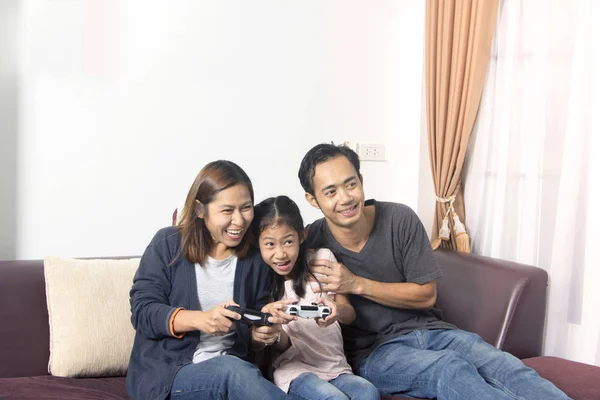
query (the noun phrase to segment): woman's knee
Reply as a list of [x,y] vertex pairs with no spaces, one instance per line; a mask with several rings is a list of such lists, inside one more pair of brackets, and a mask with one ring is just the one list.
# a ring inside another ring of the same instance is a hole
[[262,375],[256,366],[235,356],[227,355],[223,355],[202,362],[197,364],[199,371],[202,370],[202,374],[207,374],[217,382],[221,388],[239,386],[243,387],[253,383],[258,379],[264,379]]
[[226,374],[239,380],[245,381],[249,379],[263,378],[262,374],[258,368],[253,364],[247,361],[241,359],[235,356],[226,355],[220,356],[221,360],[221,364],[225,370]]
[[253,398],[260,398],[262,393],[262,398],[276,398],[272,396],[285,397],[285,393],[278,388],[264,377],[258,368],[253,364],[233,356],[221,356],[223,363],[227,368],[225,372],[226,378],[224,384],[227,393],[241,393],[248,392],[253,393]]

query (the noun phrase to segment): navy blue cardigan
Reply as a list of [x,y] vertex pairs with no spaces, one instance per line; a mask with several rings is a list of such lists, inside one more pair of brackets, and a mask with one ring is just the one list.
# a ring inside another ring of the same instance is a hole
[[[182,255],[170,265],[181,248],[181,235],[175,226],[160,229],[144,252],[130,292],[131,320],[136,333],[127,375],[127,392],[132,399],[146,400],[163,399],[168,397],[175,376],[180,368],[192,362],[194,352],[200,340],[200,331],[188,332],[180,339],[172,336],[170,329],[170,320],[174,311],[180,307],[190,310],[200,310],[196,281],[195,266]],[[234,281],[233,300],[241,306],[259,310],[268,302],[270,291],[269,268],[265,265],[256,249],[252,249],[246,259],[238,259]],[[244,359],[248,359],[249,331],[247,325],[238,323],[236,329],[237,333],[235,343],[228,353]]]

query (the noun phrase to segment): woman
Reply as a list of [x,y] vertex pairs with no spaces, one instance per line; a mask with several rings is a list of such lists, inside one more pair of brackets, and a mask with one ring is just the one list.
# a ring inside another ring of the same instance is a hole
[[285,393],[263,377],[257,367],[247,361],[249,346],[256,349],[275,343],[281,331],[282,319],[271,316],[272,326],[249,328],[246,324],[232,322],[240,319],[239,314],[224,308],[231,305],[260,310],[269,300],[269,269],[262,262],[259,252],[250,247],[247,231],[253,218],[253,188],[247,174],[233,162],[220,160],[207,164],[198,174],[187,196],[180,225],[161,229],[152,240],[143,255],[130,292],[131,318],[136,334],[127,377],[127,392],[133,400],[172,399],[276,399],[286,397]]

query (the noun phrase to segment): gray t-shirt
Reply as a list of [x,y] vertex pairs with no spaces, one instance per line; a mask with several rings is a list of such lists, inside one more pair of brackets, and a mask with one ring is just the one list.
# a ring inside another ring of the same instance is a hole
[[[409,282],[421,284],[440,278],[442,274],[435,258],[425,230],[417,215],[409,207],[402,204],[385,202],[375,202],[375,219],[373,229],[365,245],[359,253],[346,249],[335,240],[324,219],[317,220],[308,227],[308,248],[329,248],[340,262],[356,275],[380,282]],[[380,344],[398,336],[417,329],[457,329],[454,325],[444,322],[441,317],[441,312],[437,307],[427,311],[394,308],[377,303],[361,296],[350,295],[349,299],[356,312],[356,319],[351,325],[342,325],[346,355],[351,365],[356,369],[361,360],[365,358]]]
[[[233,299],[233,287],[238,256],[232,255],[222,260],[218,260],[208,257],[203,265],[195,264],[195,268],[198,294],[201,311],[208,311],[220,303]],[[235,331],[232,331],[227,334],[222,336],[215,336],[200,331],[200,340],[193,357],[193,363],[197,363],[217,356],[226,354],[228,350],[232,347],[235,341]]]

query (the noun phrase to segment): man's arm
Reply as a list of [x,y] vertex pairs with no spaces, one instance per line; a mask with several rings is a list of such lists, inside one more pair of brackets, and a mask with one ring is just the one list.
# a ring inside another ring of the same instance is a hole
[[355,290],[353,294],[360,295],[378,303],[395,308],[428,310],[433,307],[436,301],[437,293],[437,288],[436,281],[431,281],[421,285],[414,283],[388,283],[380,282],[356,276],[357,281]]
[[396,308],[429,310],[435,304],[437,293],[436,281],[430,281],[423,284],[411,283],[388,283],[371,280],[355,275],[340,263],[327,260],[313,260],[311,269],[312,273],[318,273],[324,275],[318,278],[322,285],[322,291],[359,295],[381,304]]
[[354,309],[346,295],[340,293],[335,296],[335,301],[337,305],[338,318],[337,318],[340,323],[347,325],[351,324],[356,318],[356,314]]

